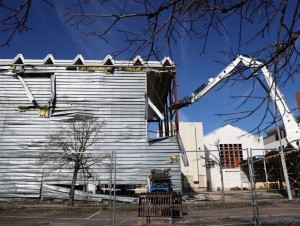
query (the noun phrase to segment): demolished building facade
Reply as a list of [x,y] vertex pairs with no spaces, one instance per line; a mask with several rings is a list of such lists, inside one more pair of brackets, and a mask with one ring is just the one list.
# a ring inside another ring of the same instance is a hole
[[[66,169],[52,173],[48,172],[49,166],[38,165],[40,153],[47,152],[47,139],[60,125],[77,116],[86,117],[96,117],[106,123],[103,129],[104,139],[96,145],[98,152],[116,152],[116,184],[131,185],[140,185],[146,183],[146,178],[152,168],[170,168],[172,173],[172,182],[175,190],[181,190],[181,174],[179,161],[172,161],[174,157],[186,159],[177,135],[177,129],[170,128],[171,122],[178,124],[175,111],[168,111],[168,106],[176,99],[175,70],[174,64],[169,57],[160,62],[154,61],[144,62],[142,58],[138,57],[131,61],[118,61],[109,56],[102,60],[85,60],[80,54],[73,60],[56,60],[51,54],[40,60],[25,59],[20,53],[13,59],[0,59],[0,183],[2,188],[0,194],[0,198],[31,197],[39,197],[43,191],[43,186],[64,186],[70,184],[72,175],[67,173]],[[104,184],[110,184],[110,170],[104,166],[94,167],[93,179]],[[147,135],[148,123],[156,123],[159,137],[150,139]],[[79,176],[77,185],[82,185],[87,182]]]

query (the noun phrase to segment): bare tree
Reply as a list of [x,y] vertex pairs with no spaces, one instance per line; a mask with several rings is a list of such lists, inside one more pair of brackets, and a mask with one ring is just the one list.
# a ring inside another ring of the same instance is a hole
[[92,177],[92,167],[103,162],[103,160],[109,157],[109,154],[101,153],[97,150],[96,145],[103,137],[103,131],[104,121],[99,121],[95,118],[87,117],[77,117],[69,121],[66,126],[61,126],[57,132],[51,135],[48,139],[48,149],[46,153],[42,153],[40,159],[41,163],[44,164],[50,163],[54,166],[49,173],[67,168],[68,169],[73,169],[73,173],[69,195],[69,199],[68,206],[74,206],[74,200],[75,188],[78,175],[81,172],[84,176],[89,178]]
[[[223,164],[223,159],[220,158],[220,140],[219,138],[214,142],[213,147],[214,145],[217,149],[216,153],[217,151],[218,156],[217,156],[209,150],[205,152],[205,157],[203,156],[200,157],[205,160],[206,164],[215,165],[216,165],[219,167],[219,171],[221,179],[221,199],[222,203],[225,203],[225,199],[224,184],[223,168],[224,162]],[[212,163],[214,164],[211,164]]]

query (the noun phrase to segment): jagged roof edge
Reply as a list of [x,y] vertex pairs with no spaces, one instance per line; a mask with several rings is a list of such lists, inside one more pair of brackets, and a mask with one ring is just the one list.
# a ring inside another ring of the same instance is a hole
[[162,61],[145,61],[139,56],[135,57],[134,60],[115,60],[111,55],[107,55],[103,60],[86,60],[80,53],[73,59],[68,60],[64,59],[55,59],[52,54],[48,54],[44,59],[30,59],[24,58],[23,54],[19,54],[13,59],[0,59],[0,65],[16,64],[33,65],[40,65],[51,64],[61,66],[79,65],[88,66],[126,66],[150,67],[167,68],[173,68],[176,66],[173,62],[169,57],[165,57]]

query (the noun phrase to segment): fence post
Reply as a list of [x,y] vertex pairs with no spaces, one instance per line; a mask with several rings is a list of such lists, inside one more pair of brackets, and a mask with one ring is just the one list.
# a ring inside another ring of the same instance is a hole
[[110,162],[110,196],[109,200],[110,206],[110,224],[108,225],[113,226],[114,226],[113,215],[112,197],[112,184],[113,168],[113,156],[114,158],[113,153],[114,155],[113,151],[111,151]]
[[116,208],[116,149],[114,152],[114,194],[113,209],[113,226],[115,226],[115,222]]
[[249,153],[249,148],[247,148],[247,161],[249,174],[250,184],[251,195],[252,199],[253,213],[253,220],[255,224],[255,225],[259,225],[259,210],[258,206],[256,190],[256,186],[254,174],[253,164],[252,149],[250,149],[250,156]]
[[40,198],[42,202],[44,200],[43,193],[43,187],[44,173],[44,167],[43,169],[41,181],[40,194]]

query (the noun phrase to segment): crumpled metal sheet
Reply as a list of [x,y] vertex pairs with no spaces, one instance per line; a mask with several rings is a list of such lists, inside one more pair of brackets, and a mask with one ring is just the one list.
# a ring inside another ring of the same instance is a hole
[[[170,157],[180,153],[176,139],[166,139],[149,144],[146,137],[147,125],[145,117],[146,72],[128,72],[116,71],[112,76],[103,72],[69,71],[64,67],[56,67],[52,65],[48,68],[44,65],[41,69],[30,67],[27,75],[26,66],[22,75],[32,94],[39,106],[49,106],[49,100],[53,101],[53,84],[51,87],[51,74],[55,74],[55,108],[52,108],[49,117],[40,117],[34,108],[30,108],[23,112],[18,111],[19,106],[31,106],[23,86],[17,76],[10,67],[0,66],[0,197],[36,197],[40,196],[42,182],[54,184],[69,184],[72,176],[72,170],[68,169],[63,170],[59,173],[47,174],[47,170],[51,169],[51,165],[42,166],[38,164],[40,153],[47,152],[46,145],[48,136],[57,131],[60,125],[65,125],[67,121],[77,115],[91,115],[105,121],[105,127],[103,128],[104,140],[97,144],[98,153],[116,151],[116,161],[117,167],[116,178],[117,184],[146,184],[146,177],[153,168],[166,167],[171,168],[174,190],[181,190],[181,181],[180,162],[170,162]],[[110,176],[108,167],[94,167],[94,180],[109,183]],[[81,184],[85,183],[84,179],[79,177],[77,183]]]

